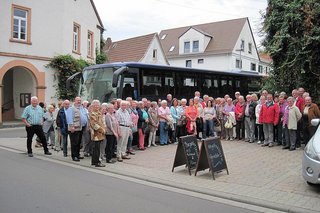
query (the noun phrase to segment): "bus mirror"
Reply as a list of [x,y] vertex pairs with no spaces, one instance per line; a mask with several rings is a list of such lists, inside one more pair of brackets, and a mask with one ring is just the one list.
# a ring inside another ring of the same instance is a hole
[[123,72],[128,70],[128,67],[124,66],[126,67],[121,67],[118,69],[114,71],[113,76],[112,83],[112,87],[117,87],[118,85],[119,76],[123,73]]
[[71,85],[71,82],[76,76],[81,75],[81,79],[83,82],[83,79],[82,72],[78,72],[74,74],[67,79],[66,84],[66,89],[69,90]]

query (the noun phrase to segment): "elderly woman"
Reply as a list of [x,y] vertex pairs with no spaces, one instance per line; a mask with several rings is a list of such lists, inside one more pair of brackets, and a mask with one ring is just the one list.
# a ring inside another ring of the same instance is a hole
[[100,154],[100,144],[105,138],[105,127],[102,112],[101,114],[100,101],[98,100],[93,100],[92,103],[92,110],[89,114],[90,126],[92,143],[93,145],[93,152],[92,156],[91,165],[95,165],[97,167],[105,167],[105,165],[101,163],[99,158]]
[[200,102],[200,98],[196,96],[194,99],[194,105],[197,109],[198,113],[197,114],[196,124],[197,128],[197,138],[200,139],[200,135],[199,137],[200,132],[203,132],[203,107],[201,103]]
[[[47,142],[48,144],[48,146],[52,146],[52,149],[55,143],[55,139],[54,124],[55,118],[54,113],[55,109],[53,105],[49,105],[48,108],[48,110],[44,115],[43,131]],[[49,144],[49,140],[50,138],[50,142]]]
[[144,102],[140,101],[138,104],[137,112],[139,117],[137,126],[138,130],[139,138],[139,150],[144,151],[145,149],[144,144],[144,140],[145,134],[144,136],[146,126],[149,121],[148,115],[144,108]]
[[287,100],[287,102],[288,106],[285,109],[284,115],[283,118],[283,125],[285,129],[286,146],[282,148],[284,149],[288,149],[291,151],[295,150],[296,146],[297,128],[297,124],[299,120],[300,120],[302,116],[300,111],[298,107],[294,105],[294,103],[295,99],[293,97],[289,97]]
[[176,144],[177,143],[176,138],[176,136],[177,122],[180,117],[180,111],[178,111],[178,101],[175,97],[172,102],[172,106],[170,108],[171,113],[173,120],[174,129],[172,130],[171,139],[170,137],[171,142]]
[[208,137],[212,137],[215,135],[214,130],[214,119],[216,119],[216,111],[214,107],[213,106],[212,101],[209,100],[207,103],[205,108],[204,109],[204,113],[203,120],[204,118],[203,129],[203,133],[202,135],[204,139]]
[[[223,112],[224,116],[225,130],[226,140],[228,140],[232,141],[234,139],[233,134],[233,124],[235,120],[235,117],[233,116],[235,111],[235,107],[231,98],[227,98],[227,102],[225,106],[224,107]],[[227,122],[227,126],[226,124]]]
[[114,148],[120,135],[119,125],[114,113],[114,105],[110,104],[107,104],[106,109],[105,121],[106,125],[106,143],[107,141],[106,148],[106,163],[116,163],[112,159],[114,152]]
[[159,124],[158,113],[157,106],[157,102],[151,102],[151,105],[149,109],[148,110],[149,120],[149,124],[148,122],[150,132],[149,134],[148,143],[148,147],[152,146],[150,145],[157,146],[155,143],[156,131],[158,128]]
[[317,104],[313,103],[311,97],[307,96],[306,98],[305,96],[305,104],[303,112],[303,135],[305,145],[307,144],[310,139],[314,134],[317,128],[311,125],[311,120],[316,118],[320,118],[320,112],[318,107]]
[[134,155],[136,155],[135,154],[132,147],[132,143],[134,138],[138,138],[136,136],[138,133],[138,128],[137,128],[139,117],[137,109],[137,101],[131,101],[131,105],[129,102],[127,110],[129,113],[131,117],[131,119],[133,123],[133,127],[131,129],[132,134],[129,135],[129,137],[127,147],[127,154]]
[[186,108],[185,113],[187,120],[187,126],[186,124],[187,131],[190,135],[191,134],[197,135],[197,127],[196,120],[198,117],[198,110],[196,106],[194,105],[194,101],[193,99],[189,99],[189,106]]
[[[107,144],[106,140],[103,140],[100,144],[100,157],[101,161],[106,160],[105,155],[106,157],[106,142]],[[106,126],[105,119],[105,118],[107,111],[107,103],[102,103],[101,106],[101,114],[102,112],[104,126]]]
[[167,121],[168,123],[168,118],[171,114],[170,110],[167,106],[167,102],[166,100],[162,100],[161,102],[161,106],[158,109],[159,124],[160,136],[160,144],[161,146],[166,145],[168,145],[168,130],[167,125],[168,127]]
[[187,121],[187,119],[185,115],[185,111],[187,107],[186,104],[187,104],[187,100],[185,99],[181,99],[180,104],[181,104],[177,109],[178,113],[180,114],[180,118],[177,121],[176,137],[179,139],[182,135],[183,136],[187,135],[186,125]]
[[215,106],[217,117],[217,121],[221,128],[221,132],[219,134],[221,139],[224,139],[225,138],[224,119],[224,114],[223,114],[225,103],[225,99],[223,98],[218,98],[220,99],[216,100],[216,104]]

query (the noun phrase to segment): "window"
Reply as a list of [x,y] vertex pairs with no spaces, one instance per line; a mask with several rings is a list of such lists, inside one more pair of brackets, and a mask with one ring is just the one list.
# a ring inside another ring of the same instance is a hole
[[204,59],[198,59],[198,64],[203,64],[204,63]]
[[157,49],[154,49],[153,52],[153,59],[156,59],[157,57]]
[[192,52],[199,52],[199,41],[197,40],[198,41],[193,41],[193,48]]
[[240,68],[241,70],[242,66],[242,60],[238,59],[236,59],[236,68]]
[[243,41],[242,39],[241,42],[240,48],[243,52],[244,51],[245,43],[244,39]]
[[258,67],[258,72],[261,73],[263,72],[263,67],[264,66],[260,65]]
[[143,96],[141,97],[156,98],[153,96],[164,96],[164,97],[169,93],[173,94],[174,90],[174,84],[172,72],[164,70],[158,70],[160,71],[154,70],[145,70],[147,71],[143,72],[141,84],[141,92],[140,97]]
[[174,44],[172,47],[171,45],[171,49],[170,47],[169,52],[172,52],[175,48]]
[[30,36],[31,32],[31,9],[16,5],[12,5],[12,33],[10,41],[17,42],[19,42],[31,44],[31,40]]
[[248,43],[248,53],[251,54],[252,54],[252,43]]
[[161,40],[164,40],[165,39],[167,35],[165,33],[163,36],[162,34]]
[[184,53],[189,53],[190,51],[190,42],[184,42]]
[[93,40],[93,32],[89,31],[88,31],[87,46],[88,50],[87,48],[87,55],[89,58],[93,58],[93,43],[94,45]]
[[73,52],[79,54],[80,54],[80,25],[75,23],[74,22],[73,31]]
[[256,71],[256,64],[255,63],[251,63],[251,71]]
[[186,60],[186,67],[192,67],[192,61],[190,60]]

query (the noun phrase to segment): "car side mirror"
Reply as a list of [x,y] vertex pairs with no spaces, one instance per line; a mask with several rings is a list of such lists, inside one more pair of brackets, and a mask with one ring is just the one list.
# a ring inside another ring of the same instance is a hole
[[320,119],[312,119],[311,121],[311,125],[314,126],[318,126],[320,122]]

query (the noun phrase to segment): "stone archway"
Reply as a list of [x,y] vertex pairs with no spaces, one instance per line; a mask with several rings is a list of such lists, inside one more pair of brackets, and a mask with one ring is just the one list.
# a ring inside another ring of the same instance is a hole
[[[7,63],[0,68],[0,125],[3,120],[2,118],[3,114],[2,109],[5,103],[3,103],[4,97],[4,88],[9,88],[12,86],[12,91],[8,90],[12,93],[13,97],[12,96],[15,112],[14,118],[19,118],[19,115],[23,109],[20,106],[20,95],[18,94],[25,92],[29,92],[33,95],[37,95],[40,101],[45,101],[45,73],[38,70],[34,65],[29,62],[22,60],[14,60]],[[6,92],[6,100],[11,99]],[[11,85],[4,85],[5,83],[8,84],[13,84]],[[6,104],[11,102],[9,100]]]

